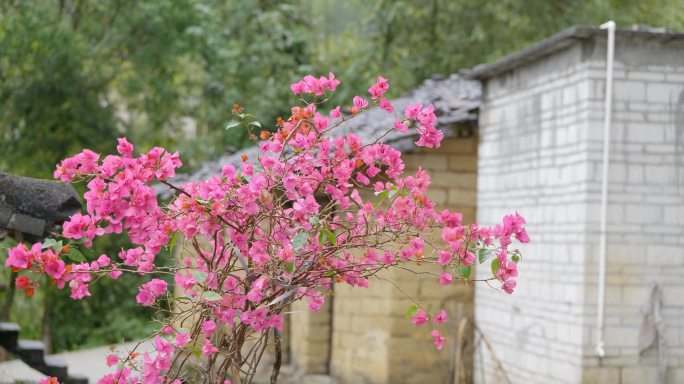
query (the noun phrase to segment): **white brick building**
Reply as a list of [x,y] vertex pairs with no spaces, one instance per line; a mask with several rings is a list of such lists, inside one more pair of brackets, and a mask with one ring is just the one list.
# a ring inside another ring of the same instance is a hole
[[[606,355],[599,359],[596,353],[599,230],[606,62],[606,31],[595,28],[573,28],[494,63],[475,68],[471,76],[483,82],[483,98],[480,110],[479,131],[477,219],[483,224],[494,223],[505,213],[517,209],[527,218],[533,242],[525,248],[518,288],[511,298],[482,285],[476,287],[475,320],[493,342],[497,354],[513,383],[657,383],[657,347],[652,347],[640,357],[638,349],[639,332],[654,284],[661,284],[667,361],[667,383],[684,383],[684,34],[618,30],[616,34],[608,206],[605,314],[604,338]],[[476,382],[497,382],[491,360],[475,358]]]

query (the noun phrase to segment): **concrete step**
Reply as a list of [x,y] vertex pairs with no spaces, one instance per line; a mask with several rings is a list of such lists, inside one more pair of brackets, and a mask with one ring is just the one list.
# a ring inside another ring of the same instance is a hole
[[20,327],[14,323],[0,323],[0,345],[9,352],[18,357],[32,368],[48,376],[57,377],[60,383],[67,384],[88,384],[88,377],[81,375],[69,374],[66,362],[60,358],[52,356],[46,356],[44,343],[41,341],[19,339]]

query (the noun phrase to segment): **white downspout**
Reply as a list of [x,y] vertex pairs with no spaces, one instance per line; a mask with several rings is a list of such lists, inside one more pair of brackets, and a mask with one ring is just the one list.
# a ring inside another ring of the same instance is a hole
[[606,73],[606,83],[604,113],[604,138],[602,168],[602,175],[600,217],[599,273],[598,282],[597,333],[596,347],[595,352],[600,358],[605,356],[603,335],[606,275],[605,277],[606,263],[607,221],[608,193],[610,146],[611,112],[612,102],[613,74],[614,48],[614,44],[616,24],[612,20],[600,25],[600,29],[607,29],[607,50]]

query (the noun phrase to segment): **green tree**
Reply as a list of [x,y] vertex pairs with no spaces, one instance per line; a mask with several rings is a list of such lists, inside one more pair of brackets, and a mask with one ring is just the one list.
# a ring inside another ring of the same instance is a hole
[[114,137],[125,135],[139,146],[163,145],[167,147],[184,147],[189,163],[223,152],[228,144],[239,147],[246,144],[245,137],[230,137],[224,130],[233,103],[240,103],[266,122],[274,122],[276,116],[286,113],[280,107],[288,96],[287,85],[300,74],[311,70],[306,46],[310,31],[302,2],[261,1],[247,2],[226,2],[215,0],[161,0],[140,2],[80,0],[42,1],[7,1],[0,6],[0,102],[3,106],[0,116],[0,149],[5,155],[0,160],[0,168],[27,175],[49,177],[56,162],[86,146],[103,151],[111,147]]
[[[351,92],[363,93],[371,80],[380,73],[389,78],[396,93],[406,91],[434,74],[448,75],[484,62],[489,62],[550,36],[565,28],[575,25],[598,25],[612,18],[622,28],[631,28],[635,23],[684,31],[684,3],[678,0],[595,0],[591,1],[573,0],[548,1],[544,0],[510,0],[492,1],[470,0],[382,0],[371,2],[356,0],[341,2],[333,0],[314,0],[315,54],[320,60],[318,67],[334,70],[343,80],[354,82]],[[349,93],[342,96],[348,99]]]

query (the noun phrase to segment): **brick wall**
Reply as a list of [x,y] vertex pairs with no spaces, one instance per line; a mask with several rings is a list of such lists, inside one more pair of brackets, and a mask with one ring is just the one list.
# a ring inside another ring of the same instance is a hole
[[[684,254],[683,138],[684,66],[681,42],[625,41],[618,36],[616,51],[615,94],[610,189],[605,338],[607,356],[600,361],[595,356],[596,295],[604,81],[605,75],[605,42],[600,39],[584,41],[487,81],[480,122],[478,197],[478,222],[493,225],[506,213],[517,209],[527,218],[533,243],[525,247],[518,289],[512,297],[480,285],[476,289],[476,321],[490,338],[513,383],[615,383],[654,382],[654,352],[639,360],[635,347],[642,316],[640,311],[654,282],[662,283],[664,291],[664,311],[670,360],[669,382],[682,382],[684,334],[682,327]],[[487,359],[476,360],[475,373],[483,372],[490,383],[494,374],[492,362]]]
[[684,383],[684,263],[684,40],[661,43],[617,40],[616,47],[616,62],[614,76],[614,94],[608,218],[607,276],[604,337],[606,346],[606,358],[599,360],[590,348],[595,339],[597,252],[599,220],[597,215],[600,199],[602,137],[599,132],[602,128],[605,68],[601,53],[605,51],[605,41],[598,42],[587,71],[590,84],[589,105],[589,157],[587,221],[588,225],[585,291],[584,352],[585,380],[592,380],[600,375],[610,379],[603,382],[637,383],[656,382],[656,349],[652,348],[640,358],[637,350],[639,330],[651,290],[657,282],[663,288],[662,313],[666,331],[668,362],[667,383]]

